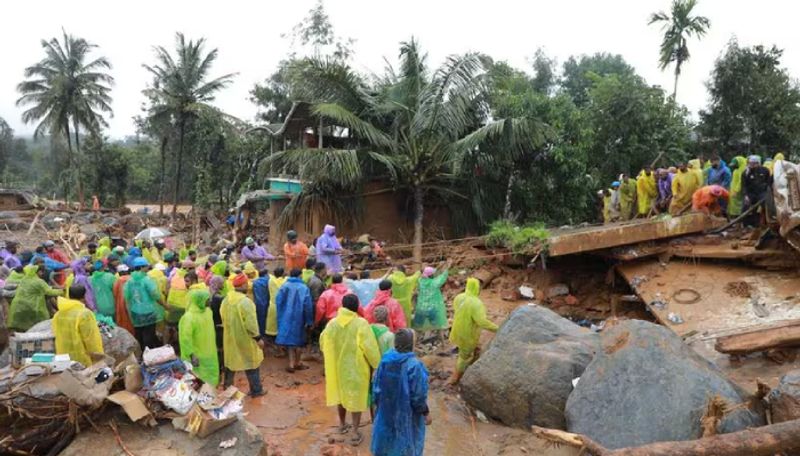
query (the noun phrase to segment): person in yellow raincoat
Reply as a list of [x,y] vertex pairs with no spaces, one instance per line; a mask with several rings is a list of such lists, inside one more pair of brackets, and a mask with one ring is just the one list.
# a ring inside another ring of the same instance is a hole
[[[337,315],[324,329],[320,337],[320,347],[323,354],[326,386],[326,405],[337,406],[341,434],[353,430],[352,443],[357,446],[364,438],[359,429],[361,414],[369,409],[368,396],[369,398],[371,369],[377,369],[381,359],[379,346],[369,323],[357,314],[359,305],[357,296],[348,293],[344,298]],[[349,410],[351,414],[352,428],[346,425],[346,414]]]
[[744,198],[744,194],[742,188],[742,177],[747,168],[747,161],[745,157],[741,156],[734,156],[729,166],[732,171],[732,176],[730,190],[730,196],[727,211],[729,216],[733,217],[741,215]]
[[39,322],[51,319],[46,303],[46,296],[54,297],[62,294],[63,290],[51,288],[43,279],[45,270],[36,265],[26,265],[23,270],[24,277],[20,281],[8,310],[7,325],[8,329],[22,332],[26,331]]
[[210,298],[210,294],[207,289],[192,289],[187,296],[188,306],[179,323],[179,334],[181,358],[192,363],[194,372],[199,379],[206,383],[216,387],[219,382],[219,366],[217,349],[215,337],[210,337],[215,331],[212,311],[207,305]]
[[107,256],[111,254],[111,246],[112,242],[109,236],[104,237],[99,239],[97,249],[94,255],[93,254],[91,259],[93,263],[97,261],[103,261]]
[[780,160],[785,160],[785,157],[783,153],[779,152],[773,157],[775,158],[771,159],[767,159],[764,163],[764,167],[766,167],[770,172],[770,174],[773,174],[775,163]]
[[457,384],[465,371],[477,358],[480,352],[479,341],[481,328],[495,333],[499,327],[486,317],[486,307],[478,297],[480,290],[480,282],[474,278],[467,279],[465,292],[455,296],[453,303],[454,313],[452,326],[449,338],[450,342],[458,348],[458,357],[456,363],[456,368],[449,382],[452,385]]
[[392,296],[401,306],[405,315],[406,323],[406,327],[410,327],[412,319],[413,309],[412,299],[417,286],[418,280],[421,274],[419,270],[411,275],[406,275],[406,268],[402,265],[397,265],[394,272],[387,277],[392,283]]
[[634,201],[636,197],[637,189],[637,185],[635,180],[627,176],[623,175],[620,181],[619,196],[620,216],[620,220],[624,221],[632,218],[634,209]]
[[704,186],[706,182],[706,176],[700,159],[693,159],[688,162],[689,168],[696,177],[697,181],[697,188]]
[[602,204],[602,213],[603,223],[607,224],[612,222],[612,195],[610,189],[603,189],[598,192],[598,197],[601,198]]
[[[264,395],[259,372],[259,368],[264,358],[263,353],[263,342],[260,338],[255,304],[244,294],[247,290],[247,277],[243,274],[239,274],[234,280],[234,290],[228,292],[221,304],[220,313],[223,328],[224,384],[226,388],[233,385],[235,372],[244,371],[249,382],[251,398]],[[211,332],[207,335],[211,339]]]
[[636,180],[637,196],[637,214],[640,216],[647,217],[658,195],[657,190],[655,176],[651,168],[648,166],[641,171]]
[[281,267],[276,267],[270,278],[268,286],[269,294],[269,306],[267,313],[265,332],[266,335],[274,337],[278,335],[278,325],[276,305],[276,300],[279,289],[285,283],[288,278],[284,276],[284,269]]
[[[698,174],[694,170],[690,170],[685,163],[681,163],[673,177],[672,186],[672,199],[669,210],[670,214],[674,216],[680,215],[683,211],[691,205],[692,201],[692,197],[695,191],[700,188]],[[700,173],[702,177],[702,171]]]
[[69,354],[71,360],[79,362],[85,367],[90,367],[93,363],[91,354],[103,355],[104,351],[101,336],[94,313],[86,307],[82,301],[85,297],[86,289],[81,285],[74,285],[69,290],[69,298],[57,297],[57,306],[58,310],[55,314],[52,321],[52,329],[55,336],[56,354]]

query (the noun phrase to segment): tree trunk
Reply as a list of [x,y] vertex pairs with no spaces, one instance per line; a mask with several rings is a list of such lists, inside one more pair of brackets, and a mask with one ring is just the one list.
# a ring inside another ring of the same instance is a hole
[[423,225],[424,211],[424,191],[422,187],[416,186],[414,189],[414,235],[413,258],[415,263],[421,266],[422,260]]
[[159,187],[159,213],[162,218],[164,214],[165,190],[166,166],[166,149],[168,138],[165,134],[161,139],[160,154],[161,167]]
[[77,120],[73,120],[74,128],[76,150],[75,152],[76,172],[76,182],[78,197],[79,206],[79,210],[83,210],[85,197],[84,192],[82,178],[80,163],[80,150],[79,127]]
[[176,215],[177,211],[182,169],[182,163],[184,148],[185,121],[181,120],[179,124],[179,146],[177,160],[173,203],[172,214],[173,219]]
[[69,121],[67,120],[64,125],[64,130],[68,148],[67,159],[67,172],[68,178],[65,184],[65,201],[68,208],[70,205],[70,193],[71,173],[74,172],[73,165],[73,157],[72,142],[69,124]]
[[514,169],[510,174],[508,179],[507,188],[505,199],[504,214],[504,219],[510,221],[512,217],[512,207],[511,200],[513,185],[515,184],[517,172]]
[[672,99],[673,97],[673,101],[677,106],[677,89],[678,81],[680,73],[680,63],[676,64],[673,92]]

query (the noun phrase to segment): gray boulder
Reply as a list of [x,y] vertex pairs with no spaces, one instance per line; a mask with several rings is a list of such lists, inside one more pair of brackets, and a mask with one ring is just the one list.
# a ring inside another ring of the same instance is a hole
[[461,382],[462,396],[473,407],[509,426],[528,428],[532,425],[554,428],[565,429],[564,409],[567,399],[573,388],[571,381],[580,375],[591,360],[599,346],[599,336],[558,315],[545,307],[529,304],[518,308],[512,312],[507,320],[500,328],[486,351],[466,372]]
[[[710,398],[718,394],[732,406],[736,406],[748,400],[747,394],[714,366],[696,353],[671,331],[661,326],[643,321],[625,321],[603,333],[601,338],[602,348],[587,367],[566,404],[567,429],[571,432],[584,434],[610,449],[641,445],[661,441],[681,441],[699,438],[702,434],[700,421]],[[732,432],[764,424],[763,416],[745,407],[727,414],[717,430],[722,433]]]
[[781,378],[777,387],[770,392],[769,399],[771,414],[773,422],[778,423],[798,419],[800,418],[800,370],[792,370]]
[[[101,335],[105,354],[114,358],[116,363],[121,362],[127,358],[131,352],[137,356],[137,359],[141,359],[141,349],[136,338],[123,328],[116,326],[109,335],[101,331]],[[29,329],[29,332],[48,332],[52,333],[52,320],[48,320],[38,323]]]

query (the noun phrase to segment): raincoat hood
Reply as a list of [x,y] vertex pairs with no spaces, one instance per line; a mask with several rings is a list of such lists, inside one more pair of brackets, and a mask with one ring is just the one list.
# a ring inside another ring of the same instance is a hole
[[702,169],[700,163],[699,159],[692,159],[694,160],[690,160],[688,163],[690,169],[695,169],[700,170]]
[[201,312],[205,310],[207,303],[210,298],[210,294],[208,290],[199,288],[189,291],[188,295],[189,305],[187,309],[188,312]]
[[345,327],[359,315],[344,307],[341,307],[338,311],[337,315],[336,320],[342,327]]
[[385,303],[392,298],[391,290],[378,290],[375,295],[371,303],[374,306],[381,305]]
[[395,271],[390,275],[390,280],[395,284],[401,285],[405,283],[409,278],[404,272],[400,271]]
[[75,277],[84,277],[88,275],[85,270],[85,266],[89,260],[85,257],[82,258],[78,259],[71,262],[70,267],[72,270]]
[[111,247],[111,240],[108,236],[101,238],[98,242],[98,246],[103,246],[109,248]]
[[59,296],[57,299],[57,306],[58,310],[66,312],[78,308],[85,308],[84,304],[78,300],[65,298],[66,297]]
[[468,296],[477,297],[480,292],[480,283],[478,279],[474,278],[468,278],[466,283],[466,287],[465,292]]
[[224,276],[225,272],[227,268],[227,264],[225,261],[221,260],[214,263],[214,264],[211,268],[211,272],[216,276]]
[[399,352],[394,349],[392,349],[385,353],[382,359],[382,363],[403,363],[414,356],[413,351],[404,353]]
[[256,275],[257,277],[258,272],[252,262],[248,261],[245,265],[243,269],[244,274],[248,276],[251,276]]
[[130,249],[128,254],[131,256],[136,257],[140,257],[142,254],[141,249],[138,247],[134,247]]
[[779,152],[774,157],[774,161],[785,160],[785,157],[783,153]]
[[39,266],[37,265],[28,265],[23,268],[23,273],[25,278],[32,278],[37,277],[38,269],[39,271]]
[[333,225],[327,224],[325,226],[323,231],[325,235],[331,236],[335,235],[335,228]]

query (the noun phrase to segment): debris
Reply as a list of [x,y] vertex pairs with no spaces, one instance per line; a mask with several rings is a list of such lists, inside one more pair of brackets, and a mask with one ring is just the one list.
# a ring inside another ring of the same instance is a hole
[[579,302],[578,298],[573,295],[569,294],[565,299],[566,304],[571,306],[575,306],[579,304]]
[[228,449],[234,447],[239,439],[237,437],[233,437],[233,438],[226,440],[220,442],[219,447],[224,449]]
[[534,290],[532,287],[523,285],[518,288],[518,289],[520,296],[527,299],[533,299],[535,295],[534,294]]
[[121,406],[131,421],[136,422],[148,416],[152,417],[148,420],[154,422],[150,411],[145,404],[141,397],[134,393],[127,391],[119,391],[107,397],[106,399],[111,402]]
[[475,410],[475,414],[478,420],[484,423],[489,423],[489,421],[485,414],[479,410]]
[[659,310],[663,310],[667,308],[667,303],[662,300],[655,300],[650,303],[653,307],[654,307]]
[[680,324],[684,323],[684,321],[679,314],[672,312],[670,312],[667,317],[670,322],[674,324]]
[[750,299],[750,303],[752,307],[753,311],[756,316],[760,318],[764,318],[768,317],[770,313],[766,306],[766,304],[760,300],[759,296],[754,296]]
[[643,276],[636,276],[630,281],[630,285],[633,290],[636,290],[637,287],[648,280],[647,277]]
[[550,287],[547,292],[547,298],[552,298],[560,296],[567,296],[570,292],[569,287],[565,284],[557,284]]
[[773,424],[777,423],[800,419],[800,370],[792,370],[781,378],[777,387],[769,392],[768,399]]
[[672,298],[675,302],[685,305],[694,304],[700,301],[702,297],[700,293],[693,289],[689,288],[683,288],[677,290],[673,293]]
[[733,297],[751,298],[752,287],[747,282],[741,281],[737,281],[735,282],[730,282],[725,285],[724,290],[728,294]]
[[800,346],[800,320],[793,320],[773,324],[754,330],[750,329],[745,332],[719,337],[714,347],[717,352],[733,355],[743,355],[775,348],[783,348]]

